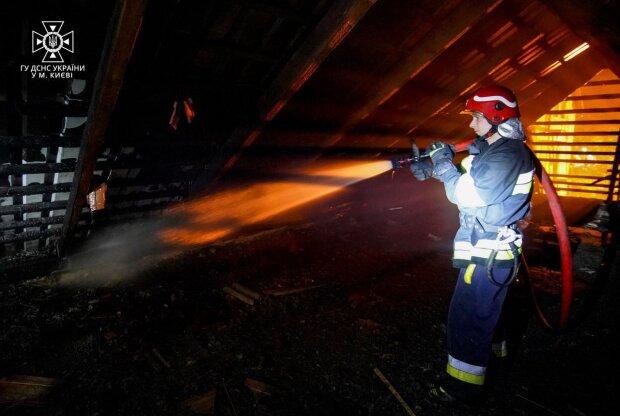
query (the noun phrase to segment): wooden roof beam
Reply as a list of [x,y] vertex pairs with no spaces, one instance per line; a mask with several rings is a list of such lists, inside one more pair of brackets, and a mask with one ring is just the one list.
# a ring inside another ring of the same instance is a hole
[[338,143],[348,131],[352,130],[365,116],[380,106],[387,96],[394,93],[404,86],[413,76],[422,70],[445,50],[447,45],[461,37],[467,30],[475,25],[483,16],[489,12],[489,8],[498,2],[494,0],[464,0],[446,19],[418,42],[406,60],[387,77],[361,108],[351,115],[343,125],[338,133],[330,139],[326,146],[332,146]]
[[83,134],[71,192],[67,204],[67,209],[58,248],[60,253],[64,253],[71,239],[72,233],[77,224],[88,191],[95,166],[98,152],[103,144],[109,121],[119,95],[127,66],[133,50],[135,40],[139,32],[147,0],[117,0],[116,6],[113,13],[104,46],[96,77],[88,113],[88,120],[85,126]]
[[587,42],[604,57],[608,66],[620,78],[620,26],[618,16],[620,7],[608,3],[595,0],[542,0],[545,4],[557,14],[574,33]]

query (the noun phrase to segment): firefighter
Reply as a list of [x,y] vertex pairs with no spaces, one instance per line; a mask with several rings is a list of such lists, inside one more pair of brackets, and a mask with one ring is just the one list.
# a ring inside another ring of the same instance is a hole
[[447,143],[434,142],[427,150],[433,163],[421,162],[411,164],[411,170],[418,181],[432,177],[442,182],[449,200],[458,206],[460,225],[454,240],[453,266],[460,269],[455,289],[450,304],[447,323],[447,366],[438,383],[429,392],[432,398],[443,402],[464,401],[478,401],[484,396],[486,372],[492,357],[506,357],[507,351],[500,318],[509,286],[516,276],[519,264],[523,238],[518,223],[529,215],[535,168],[533,157],[524,143],[525,135],[516,98],[512,91],[499,85],[477,89],[466,102],[463,113],[471,116],[470,126],[478,136],[469,148],[469,155],[457,167],[453,162],[454,152]]

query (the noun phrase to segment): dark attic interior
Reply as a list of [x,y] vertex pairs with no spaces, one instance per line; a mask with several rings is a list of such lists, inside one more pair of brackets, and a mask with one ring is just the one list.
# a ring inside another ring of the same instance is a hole
[[[537,415],[596,416],[618,414],[620,314],[620,265],[617,255],[620,141],[620,3],[615,0],[100,0],[0,2],[0,415]],[[421,150],[438,141],[456,145],[475,137],[462,111],[467,97],[481,86],[498,84],[508,87],[517,95],[528,146],[539,161],[528,228],[524,232],[523,264],[511,289],[519,314],[510,325],[508,374],[476,406],[436,404],[426,393],[446,365],[446,316],[458,273],[451,265],[453,238],[459,225],[458,208],[446,199],[443,186],[435,180],[416,181],[408,168],[393,170],[391,160],[411,156],[413,140]]]

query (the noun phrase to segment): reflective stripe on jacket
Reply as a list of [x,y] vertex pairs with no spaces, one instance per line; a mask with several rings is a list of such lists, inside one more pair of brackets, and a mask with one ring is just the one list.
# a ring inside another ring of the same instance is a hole
[[[519,140],[501,138],[490,146],[479,137],[478,142],[479,153],[469,155],[460,165],[460,171],[443,181],[448,199],[459,207],[460,215],[460,227],[455,236],[453,263],[455,267],[464,267],[471,262],[485,265],[493,249],[497,249],[497,232],[500,227],[508,226],[512,227],[529,213],[535,168],[532,155],[527,147]],[[514,267],[514,256],[510,248],[500,246],[496,256],[495,267]],[[522,240],[520,232],[514,243],[521,252]]]

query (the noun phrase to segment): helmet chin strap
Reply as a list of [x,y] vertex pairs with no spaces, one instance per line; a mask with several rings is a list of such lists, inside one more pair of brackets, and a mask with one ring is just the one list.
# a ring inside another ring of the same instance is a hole
[[489,130],[484,136],[485,136],[488,138],[489,138],[498,131],[498,125],[494,124],[492,124],[490,129]]

